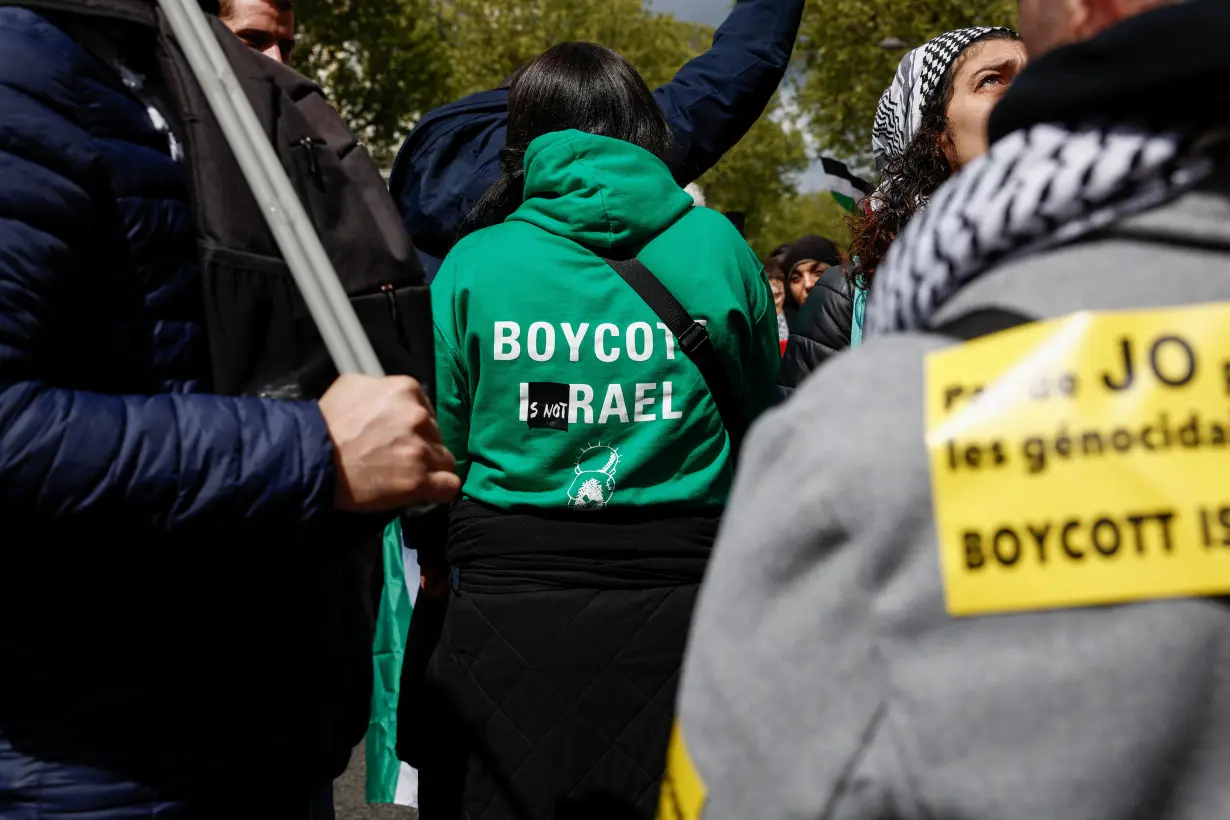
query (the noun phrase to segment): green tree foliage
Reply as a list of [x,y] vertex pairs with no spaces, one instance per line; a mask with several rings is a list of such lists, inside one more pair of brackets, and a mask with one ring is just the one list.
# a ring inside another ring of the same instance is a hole
[[844,254],[850,245],[851,235],[846,222],[847,213],[833,198],[828,191],[820,191],[785,198],[770,216],[764,233],[773,240],[763,247],[752,245],[762,256],[770,252],[778,245],[788,243],[804,235],[815,234],[831,239]]
[[783,236],[779,228],[780,215],[797,197],[797,175],[807,167],[807,159],[802,135],[795,131],[789,131],[767,116],[757,121],[746,137],[698,182],[704,193],[707,206],[723,211],[742,211],[745,215],[745,231],[749,244],[762,256],[775,246],[793,237]]
[[[709,47],[714,30],[650,10],[642,0],[331,0],[297,0],[296,7],[300,45],[296,52],[296,67],[315,78],[381,163],[388,164],[415,121],[429,109],[472,93],[498,86],[510,73],[555,43],[571,40],[597,41],[620,52],[636,66],[652,88],[667,82],[684,63]],[[735,149],[699,181],[712,208],[745,212],[749,242],[761,253],[802,233],[823,232],[832,219],[831,196],[799,197],[796,177],[808,164],[801,134],[778,123],[776,102]],[[807,219],[818,220],[816,227],[806,228]]]
[[298,44],[295,54],[296,67],[322,85],[335,105],[380,161],[387,161],[417,116],[448,100],[451,73],[448,54],[441,36],[441,21],[431,0],[300,0],[295,4]]
[[571,40],[590,40],[610,46],[628,58],[652,86],[666,82],[682,64],[708,47],[713,30],[646,10],[638,0],[466,0],[300,0],[295,4],[300,44],[296,51],[296,67],[316,79],[378,159],[387,160],[416,120],[432,107],[499,85],[507,75],[555,43]]
[[[512,0],[449,0],[447,28],[454,33],[448,45],[455,53],[454,97],[496,86],[513,71],[554,43],[570,40],[596,41],[617,50],[636,66],[652,88],[667,82],[686,61],[708,48],[714,31],[706,26],[682,22],[669,15],[651,12],[638,0]],[[784,130],[771,116],[762,117],[737,147],[699,181],[711,208],[745,211],[749,240],[755,245],[770,242],[762,227],[779,203],[796,195],[795,175],[806,167],[807,161],[801,135]],[[776,100],[769,111],[776,111]]]
[[943,32],[971,25],[1015,25],[1016,0],[824,0],[809,3],[795,56],[805,70],[799,102],[810,117],[815,135],[827,154],[869,162],[871,128],[880,95],[889,84],[904,51],[880,48],[881,42],[893,37],[912,48]]
[[446,45],[453,68],[450,91],[455,98],[496,86],[513,71],[556,43],[571,41],[596,41],[619,52],[637,67],[652,87],[667,81],[681,65],[707,47],[713,30],[647,10],[639,0],[517,0],[441,0],[438,6],[445,21]]

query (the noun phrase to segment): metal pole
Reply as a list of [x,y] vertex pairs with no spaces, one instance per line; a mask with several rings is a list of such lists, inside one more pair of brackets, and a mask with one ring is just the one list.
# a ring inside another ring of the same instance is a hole
[[189,64],[206,97],[275,238],[338,371],[379,377],[385,373],[362,327],[311,222],[255,114],[196,0],[158,0]]

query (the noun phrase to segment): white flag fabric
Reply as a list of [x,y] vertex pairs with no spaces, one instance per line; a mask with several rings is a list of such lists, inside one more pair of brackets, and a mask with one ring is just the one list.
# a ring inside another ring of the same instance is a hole
[[850,171],[844,163],[827,157],[822,157],[821,161],[825,173],[827,186],[838,203],[846,210],[852,212],[873,189],[870,185]]

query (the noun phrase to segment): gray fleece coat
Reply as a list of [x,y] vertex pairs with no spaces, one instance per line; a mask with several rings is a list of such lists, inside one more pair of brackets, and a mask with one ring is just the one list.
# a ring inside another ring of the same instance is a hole
[[[1205,820],[1230,817],[1230,603],[1223,599],[1192,599],[960,619],[945,614],[923,427],[923,366],[925,354],[953,343],[933,334],[878,337],[827,362],[786,405],[761,420],[747,444],[739,477],[696,614],[681,690],[680,721],[708,797],[704,820],[875,818],[910,820]],[[940,310],[933,327],[977,308],[998,307],[1045,319],[1083,310],[1172,306],[1230,300],[1230,174],[1222,172],[1202,189],[1121,224],[1110,235],[1004,265],[971,282]],[[1114,235],[1125,227],[1155,236],[1147,243]]]

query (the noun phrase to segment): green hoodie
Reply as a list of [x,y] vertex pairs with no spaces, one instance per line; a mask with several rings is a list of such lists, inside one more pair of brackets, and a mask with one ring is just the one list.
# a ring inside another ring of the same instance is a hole
[[524,507],[584,510],[662,505],[702,508],[724,505],[733,479],[729,440],[702,376],[648,306],[600,257],[614,249],[643,247],[637,257],[658,276],[695,319],[703,319],[750,420],[771,405],[780,359],[774,303],[761,265],[732,224],[717,212],[695,206],[659,159],[630,143],[568,130],[536,139],[525,154],[525,202],[503,223],[467,236],[448,256],[432,286],[438,382],[437,405],[444,442],[457,457],[465,497],[502,509]]

